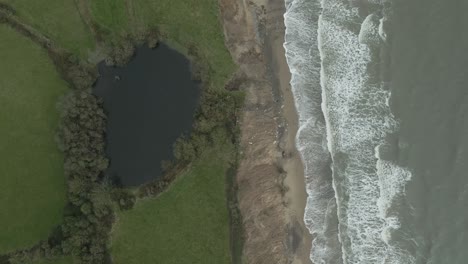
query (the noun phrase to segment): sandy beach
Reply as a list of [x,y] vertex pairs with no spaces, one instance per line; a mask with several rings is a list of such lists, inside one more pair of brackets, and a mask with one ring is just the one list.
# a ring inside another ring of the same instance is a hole
[[297,115],[289,83],[290,75],[283,48],[285,27],[283,21],[285,5],[283,0],[219,0],[227,46],[240,69],[236,77],[240,87],[247,94],[240,124],[241,132],[241,158],[237,174],[238,196],[239,208],[242,215],[245,237],[243,255],[244,263],[261,264],[283,263],[310,264],[309,256],[311,244],[311,238],[303,222],[303,218],[306,199],[305,184],[301,159],[295,147],[295,137],[298,126]]
[[287,188],[284,199],[285,199],[290,219],[290,224],[294,226],[294,234],[290,234],[292,238],[300,241],[292,241],[295,246],[295,251],[293,264],[300,264],[311,263],[309,257],[312,238],[304,224],[303,220],[307,197],[305,186],[304,170],[300,155],[296,148],[296,144],[295,140],[298,127],[298,118],[293,97],[289,83],[291,76],[284,54],[283,42],[283,38],[276,38],[271,40],[271,44],[273,64],[273,69],[278,82],[282,97],[282,116],[286,125],[285,133],[281,141],[281,147],[285,153],[283,156],[283,168],[286,172],[286,176],[283,183]]
[[[280,92],[281,96],[281,116],[285,125],[285,131],[280,140],[280,148],[284,151],[282,163],[284,169],[286,173],[283,183],[287,190],[284,197],[288,211],[290,224],[292,228],[290,235],[290,239],[293,245],[293,264],[302,264],[311,263],[309,256],[312,239],[303,221],[307,197],[305,186],[304,170],[300,155],[296,148],[296,144],[295,140],[298,129],[298,116],[296,110],[293,96],[290,85],[291,74],[285,56],[285,51],[283,46],[284,40],[284,26],[278,26],[277,35],[272,34],[269,38],[271,53],[271,65],[277,88]],[[283,13],[285,12],[278,4],[277,8]],[[280,3],[284,6],[283,1],[275,1]]]

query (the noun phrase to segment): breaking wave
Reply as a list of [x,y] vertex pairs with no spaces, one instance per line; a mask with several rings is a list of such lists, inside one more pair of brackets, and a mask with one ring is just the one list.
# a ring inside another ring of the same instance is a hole
[[[379,55],[388,36],[382,24],[389,19],[384,16],[385,12],[371,12],[363,18],[359,8],[341,0],[287,0],[285,17],[286,33],[284,46],[289,67],[292,75],[291,85],[299,118],[299,128],[296,143],[303,159],[308,197],[304,219],[307,226],[314,238],[311,253],[311,260],[315,263],[357,263],[361,264],[386,263],[414,263],[414,258],[391,240],[392,233],[400,227],[398,217],[391,209],[394,199],[404,194],[405,185],[411,178],[411,173],[387,157],[394,147],[388,139],[393,134],[398,132],[398,123],[390,111],[389,102],[391,94],[385,87],[385,82],[381,79]],[[374,1],[373,9],[380,4]]]

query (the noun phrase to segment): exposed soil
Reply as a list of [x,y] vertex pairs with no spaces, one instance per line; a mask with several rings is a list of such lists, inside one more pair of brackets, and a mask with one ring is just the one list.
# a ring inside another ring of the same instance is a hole
[[283,46],[284,38],[283,14],[285,9],[284,0],[219,0],[227,46],[240,69],[237,76],[242,76],[242,81],[238,82],[240,87],[247,94],[240,125],[241,131],[241,158],[237,173],[238,196],[239,208],[242,215],[245,238],[243,252],[243,262],[255,264],[290,263],[303,264],[310,263],[309,256],[311,239],[303,223],[303,217],[306,198],[303,170],[300,158],[295,148],[294,140],[297,129],[297,118],[289,84],[290,74],[285,59]]

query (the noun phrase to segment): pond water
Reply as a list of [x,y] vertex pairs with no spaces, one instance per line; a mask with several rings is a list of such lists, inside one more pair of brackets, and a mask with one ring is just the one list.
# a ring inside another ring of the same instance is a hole
[[104,108],[108,116],[107,125],[106,151],[111,162],[107,172],[114,180],[118,180],[123,186],[134,186],[151,181],[162,174],[161,161],[172,159],[173,144],[182,134],[190,132],[193,122],[193,118],[200,92],[199,82],[193,81],[191,77],[190,63],[186,57],[166,45],[162,44],[155,49],[151,49],[145,46],[137,49],[135,57],[124,67],[109,67],[103,63],[99,64],[100,77],[94,88],[94,93],[104,99]]

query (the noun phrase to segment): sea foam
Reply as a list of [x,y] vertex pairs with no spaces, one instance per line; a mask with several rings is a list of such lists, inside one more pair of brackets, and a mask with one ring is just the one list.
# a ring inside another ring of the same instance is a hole
[[306,187],[308,196],[304,219],[310,233],[315,234],[311,254],[311,258],[314,263],[341,263],[341,246],[338,240],[335,197],[333,189],[330,168],[330,156],[327,145],[325,120],[321,108],[321,101],[320,72],[321,68],[317,42],[318,18],[320,11],[320,3],[315,0],[290,0],[286,2],[287,11],[285,15],[286,32],[284,45],[288,64],[292,75],[291,84],[299,119],[299,128],[296,139],[297,148],[301,154],[305,169]]
[[398,123],[390,111],[389,102],[391,94],[387,91],[375,72],[369,71],[369,67],[375,67],[373,52],[387,36],[382,26],[384,19],[373,13],[364,19],[358,16],[358,10],[340,0],[288,0],[286,4],[287,10],[285,17],[286,31],[285,46],[288,63],[292,74],[291,84],[300,123],[296,144],[304,161],[308,201],[304,219],[309,230],[314,236],[310,259],[315,263],[354,263],[359,264],[388,263],[397,264],[414,262],[413,257],[392,242],[391,233],[399,228],[398,216],[389,212],[395,198],[403,194],[405,185],[411,178],[411,173],[394,162],[380,158],[379,148],[389,143],[385,141],[387,136],[398,131]]

